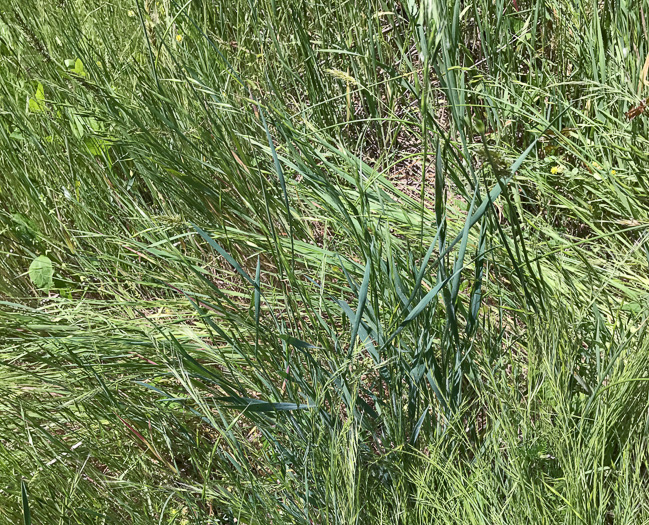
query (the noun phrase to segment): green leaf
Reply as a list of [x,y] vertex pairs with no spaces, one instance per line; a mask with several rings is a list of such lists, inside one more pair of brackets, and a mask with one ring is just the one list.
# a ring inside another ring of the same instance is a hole
[[44,88],[42,84],[40,83],[39,83],[35,94],[36,100],[41,101],[41,102],[45,100],[44,92]]
[[78,75],[83,77],[87,76],[86,75],[83,63],[80,59],[76,59],[75,63],[74,72]]
[[233,259],[231,255],[226,252],[209,234],[196,225],[192,224],[194,228],[204,240],[206,240],[210,246],[218,252],[221,256],[225,258],[228,263],[247,281],[255,287],[255,283],[240,265]]
[[29,268],[29,277],[33,284],[39,289],[47,291],[53,286],[53,267],[52,262],[46,255],[41,255],[32,262]]
[[31,525],[31,516],[29,504],[29,500],[27,490],[27,486],[23,479],[21,482],[21,490],[23,511],[24,525]]
[[350,354],[354,347],[361,322],[367,297],[371,272],[371,259],[368,258],[361,287],[359,294],[357,311],[354,317],[350,342]]
[[91,136],[85,136],[83,140],[86,147],[89,153],[94,156],[101,156],[107,153],[111,143],[105,140],[96,138]]
[[314,405],[308,404],[300,404],[285,402],[268,402],[261,400],[251,398],[239,397],[223,397],[225,398],[217,398],[224,402],[227,408],[244,409],[248,412],[278,412],[300,410],[306,410],[316,408]]
[[45,110],[45,101],[44,88],[42,84],[38,82],[38,86],[35,94],[35,98],[30,98],[28,104],[30,112],[41,112]]
[[279,334],[279,338],[285,341],[296,348],[303,349],[308,349],[317,348],[313,345],[305,342],[294,337],[290,336],[286,334]]

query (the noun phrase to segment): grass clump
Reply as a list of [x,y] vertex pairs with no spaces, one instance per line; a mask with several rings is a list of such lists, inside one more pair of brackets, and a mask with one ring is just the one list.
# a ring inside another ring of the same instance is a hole
[[644,175],[647,151],[645,3],[539,2],[301,2],[120,1],[99,5],[84,0],[26,1],[0,11],[0,144],[0,374],[0,520],[9,523],[259,524],[438,523],[642,523],[649,520],[647,461],[649,254],[649,190]]

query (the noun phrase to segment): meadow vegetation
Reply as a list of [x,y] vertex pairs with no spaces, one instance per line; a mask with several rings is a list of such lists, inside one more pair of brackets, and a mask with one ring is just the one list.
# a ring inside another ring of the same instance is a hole
[[558,524],[649,524],[649,241],[648,116],[643,113],[649,85],[648,0],[185,0],[0,0],[0,522],[32,524]]

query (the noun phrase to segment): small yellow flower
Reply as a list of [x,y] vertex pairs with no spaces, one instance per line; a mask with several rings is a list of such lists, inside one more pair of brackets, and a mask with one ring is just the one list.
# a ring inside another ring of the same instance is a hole
[[101,61],[96,61],[97,66],[99,67],[103,66],[102,65]]
[[559,166],[553,166],[551,169],[551,173],[553,174],[557,174],[559,170],[558,167]]
[[616,174],[616,170],[615,169],[611,169],[610,173],[611,175],[615,175]]
[[594,161],[592,165],[593,167],[593,168],[597,169],[601,169],[601,165],[599,163],[595,162]]
[[135,16],[135,12],[133,10],[129,10],[127,14],[129,17],[133,17]]
[[177,36],[176,34],[176,39],[179,43],[180,42],[183,40],[183,36],[179,34]]

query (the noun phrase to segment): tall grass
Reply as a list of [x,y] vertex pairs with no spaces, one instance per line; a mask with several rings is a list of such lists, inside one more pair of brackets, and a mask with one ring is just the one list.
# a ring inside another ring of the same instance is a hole
[[[646,96],[646,2],[410,2],[210,2],[30,0],[0,10],[0,101],[1,280],[0,518],[7,523],[249,523],[642,523],[649,520],[647,465],[649,236],[646,116],[626,117]],[[36,275],[31,262],[44,254],[54,266],[52,278]]]

